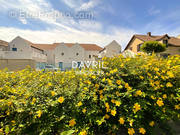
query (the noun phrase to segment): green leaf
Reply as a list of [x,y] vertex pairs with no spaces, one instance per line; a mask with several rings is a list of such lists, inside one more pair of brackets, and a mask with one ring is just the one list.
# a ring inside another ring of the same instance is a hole
[[5,133],[8,134],[10,129],[9,128],[8,124],[5,128]]
[[75,130],[67,130],[69,131],[65,131],[60,134],[61,135],[72,135],[73,134]]

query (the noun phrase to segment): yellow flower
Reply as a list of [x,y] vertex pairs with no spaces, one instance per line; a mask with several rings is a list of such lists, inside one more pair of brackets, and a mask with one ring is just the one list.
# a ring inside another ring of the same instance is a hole
[[175,105],[175,109],[178,110],[180,109],[180,103],[179,105]]
[[118,88],[121,89],[124,87],[121,85],[119,85]]
[[9,117],[10,113],[9,110],[8,112],[7,110],[6,113]]
[[107,114],[105,114],[104,118],[107,119],[109,119],[111,117]]
[[36,112],[38,117],[40,118],[42,114],[42,111],[40,110]]
[[111,115],[115,116],[116,114],[116,110],[111,110]]
[[141,106],[137,103],[135,103],[133,107],[133,109],[134,113],[135,113],[140,110],[141,110]]
[[159,98],[156,103],[158,103],[156,104],[160,107],[164,105],[163,100],[160,98]]
[[142,94],[141,90],[137,90],[139,91],[136,91],[136,96],[141,96]]
[[132,90],[132,89],[127,82],[126,84],[125,82],[125,87],[128,91]]
[[46,84],[50,87],[51,85],[52,87],[52,83],[51,83]]
[[36,98],[33,97],[31,105],[32,103],[33,105],[36,101]]
[[10,121],[13,123],[15,123],[15,120]]
[[64,97],[59,97],[58,102],[62,104],[64,101]]
[[81,131],[79,135],[87,135],[87,134],[86,130],[82,130],[84,131]]
[[120,96],[120,94],[117,90],[116,92],[116,95],[119,96]]
[[86,113],[87,110],[85,108],[81,111],[84,113]]
[[88,90],[88,88],[86,87],[84,87],[84,90]]
[[69,126],[73,127],[76,123],[75,119],[73,119],[69,121]]
[[140,79],[143,80],[145,78],[142,76],[140,76]]
[[1,127],[0,132],[1,133],[3,133],[3,129]]
[[94,79],[97,77],[94,75],[92,75],[91,78]]
[[139,133],[144,134],[146,133],[146,130],[143,128],[139,128]]
[[163,98],[166,99],[167,97],[167,95],[165,94],[163,94]]
[[152,121],[148,124],[152,127],[156,124],[154,123],[156,122]]
[[103,90],[99,90],[99,94],[102,94],[103,92]]
[[56,93],[53,91],[51,91],[51,95],[54,96],[55,96]]
[[151,97],[153,100],[156,99],[154,96],[151,96]]
[[96,86],[94,87],[99,88],[99,85],[97,84],[94,85]]
[[159,71],[159,68],[154,68],[154,69],[156,72]]
[[128,88],[129,86],[129,84],[127,83],[125,83],[125,88]]
[[110,100],[112,101],[110,102],[115,103],[115,100],[113,99]]
[[130,135],[134,135],[135,133],[134,129],[132,128],[128,128],[128,134]]
[[10,100],[7,104],[9,105],[7,106],[11,106],[12,104],[12,102]]
[[81,101],[76,105],[80,107],[81,105],[82,107],[82,102]]
[[118,80],[115,82],[119,85],[122,83],[120,82],[122,81]]
[[166,87],[173,87],[173,86],[169,81],[166,85]]
[[121,102],[119,101],[115,101],[116,106],[120,107],[119,106],[121,105]]
[[125,121],[122,117],[119,119],[119,123],[123,125]]
[[103,95],[100,95],[100,99],[102,100],[103,99]]
[[130,121],[129,119],[129,124],[132,128],[134,120],[132,119]]
[[103,77],[102,82],[105,82],[107,80],[104,78]]
[[167,76],[168,74],[169,78],[174,78],[174,74],[170,71],[167,71]]

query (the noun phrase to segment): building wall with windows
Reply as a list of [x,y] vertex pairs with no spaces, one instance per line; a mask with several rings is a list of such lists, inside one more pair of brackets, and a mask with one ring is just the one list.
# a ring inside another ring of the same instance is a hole
[[54,51],[55,57],[55,66],[58,67],[65,69],[71,68],[72,66],[72,61],[81,62],[79,61],[84,61],[85,57],[84,58],[85,54],[85,50],[78,44],[72,45],[74,46],[69,46],[69,47],[63,43],[60,44],[56,47]]
[[144,43],[143,41],[137,38],[134,38],[136,39],[132,39],[134,40],[132,41],[127,49],[128,49],[136,53],[138,52],[138,45],[140,45]]
[[7,48],[9,48],[7,52],[5,52],[5,58],[10,59],[32,59],[36,61],[37,62],[47,62],[47,57],[43,50],[32,46],[30,42],[25,40],[22,38],[18,36],[9,43],[9,47]]

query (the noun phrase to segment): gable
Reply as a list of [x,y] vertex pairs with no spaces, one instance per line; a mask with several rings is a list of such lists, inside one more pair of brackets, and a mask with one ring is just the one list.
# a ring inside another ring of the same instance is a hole
[[138,38],[134,36],[133,36],[124,50],[130,49],[131,46],[133,48],[138,47],[136,46],[144,42],[143,40]]

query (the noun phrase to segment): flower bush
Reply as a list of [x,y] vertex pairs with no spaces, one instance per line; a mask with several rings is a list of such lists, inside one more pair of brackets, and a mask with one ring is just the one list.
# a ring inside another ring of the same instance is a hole
[[21,71],[10,73],[5,70],[0,72],[0,134],[37,135],[47,135],[45,134],[64,135],[77,134],[82,135],[93,134],[97,135],[102,134],[127,134],[131,135],[138,134],[154,134],[154,129],[158,127],[163,132],[167,134],[171,134],[170,130],[165,126],[167,122],[179,119],[180,117],[179,111],[180,107],[180,56],[172,56],[167,59],[158,58],[154,56],[143,56],[139,55],[134,58],[125,58],[121,55],[113,58],[103,58],[106,68],[102,69],[91,69],[81,70],[81,74],[74,70],[63,72],[48,72],[44,73],[40,71],[35,71],[29,68]]

